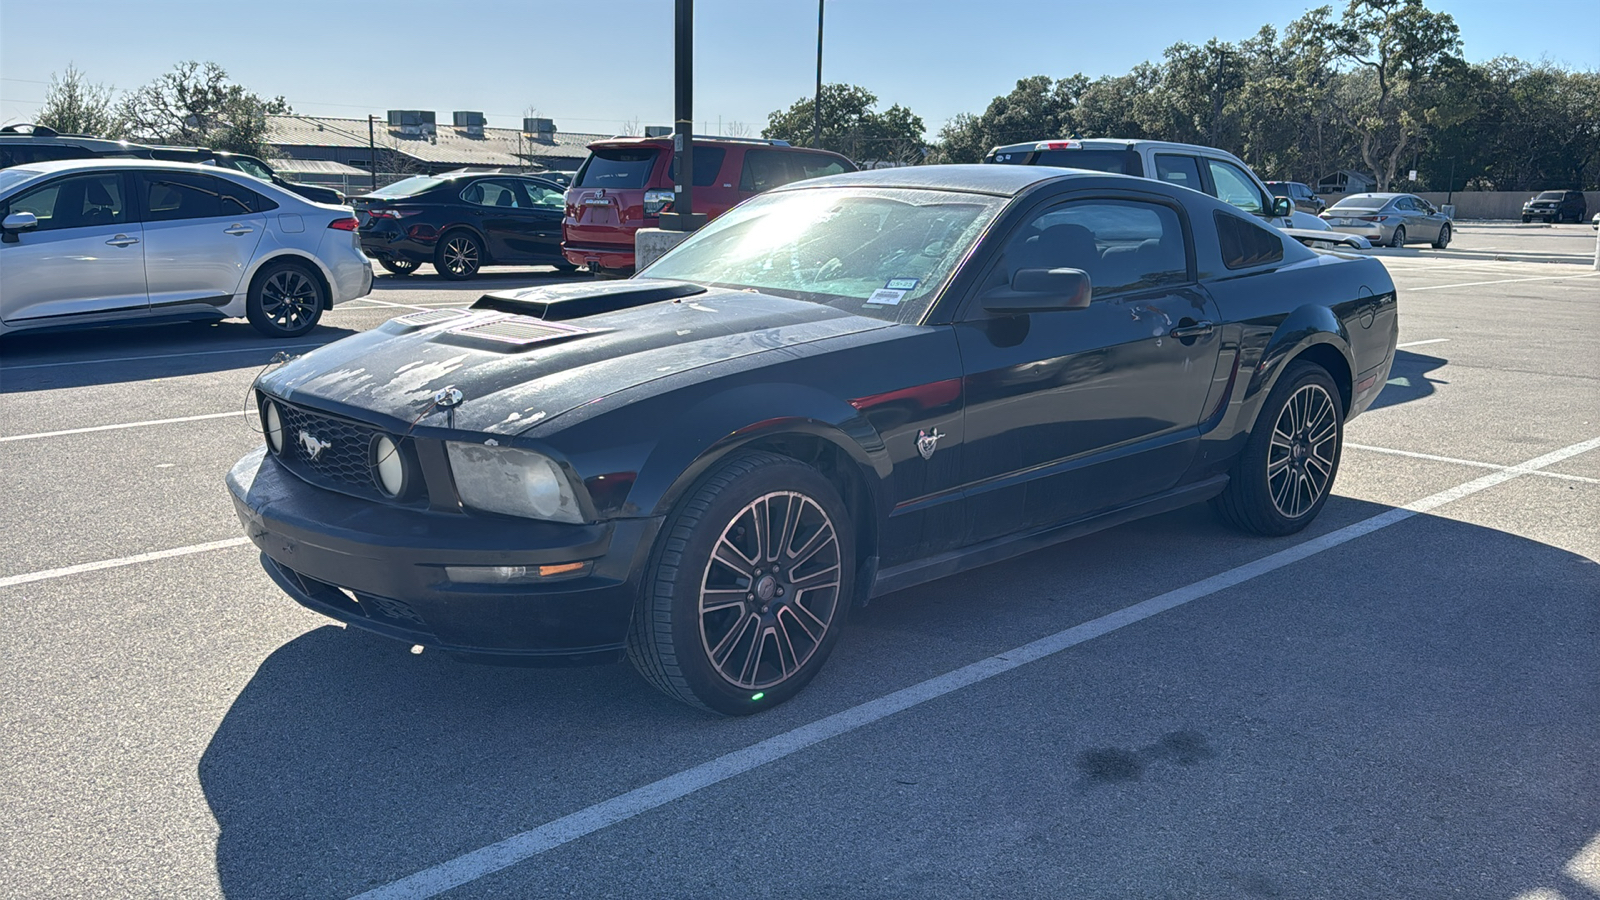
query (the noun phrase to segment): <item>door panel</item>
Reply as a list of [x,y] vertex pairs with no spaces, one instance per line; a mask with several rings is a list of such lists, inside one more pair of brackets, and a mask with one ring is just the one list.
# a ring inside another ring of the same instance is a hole
[[102,314],[144,316],[148,308],[143,260],[145,248],[142,229],[131,214],[122,173],[103,173],[62,178],[22,193],[8,201],[1,213],[32,211],[39,220],[39,228],[20,234],[16,243],[0,243],[0,316],[8,323],[39,324],[48,319]]
[[145,270],[152,309],[189,305],[225,306],[241,288],[242,280],[266,227],[266,215],[251,210],[249,197],[241,197],[230,183],[210,176],[185,173],[142,172],[137,175],[145,211]]
[[[1099,286],[1089,308],[999,316],[972,308],[955,327],[965,371],[966,433],[963,473],[969,500],[969,543],[998,537],[1020,526],[1035,529],[1112,508],[1172,488],[1191,460],[1220,343],[1217,311],[1208,294],[1191,282],[1192,264],[1178,210],[1164,205],[1123,200],[1089,200],[1055,206],[1018,230],[989,283],[1002,286],[1018,268],[1083,268]],[[1174,328],[1197,332],[1174,338]]]

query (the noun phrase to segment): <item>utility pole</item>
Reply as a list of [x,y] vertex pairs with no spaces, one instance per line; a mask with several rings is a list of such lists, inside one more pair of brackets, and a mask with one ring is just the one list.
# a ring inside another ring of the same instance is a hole
[[374,193],[377,189],[377,160],[375,150],[374,116],[369,114],[368,118],[369,132],[369,169],[371,189]]
[[674,189],[673,211],[659,216],[662,230],[686,232],[695,230],[706,222],[705,214],[694,214],[692,197],[693,179],[692,91],[693,79],[693,0],[676,0],[675,31],[675,111],[674,162],[677,174]]
[[821,111],[820,106],[821,100],[822,78],[823,34],[824,4],[826,0],[818,0],[817,58],[816,75],[816,83],[814,99],[814,125],[812,146],[820,149]]

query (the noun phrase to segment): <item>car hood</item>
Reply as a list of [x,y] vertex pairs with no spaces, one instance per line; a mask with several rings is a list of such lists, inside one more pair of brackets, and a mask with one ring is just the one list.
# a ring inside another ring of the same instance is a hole
[[[413,423],[508,435],[516,434],[577,407],[672,374],[773,352],[823,339],[889,327],[891,323],[853,314],[830,306],[754,292],[704,288],[679,282],[632,279],[601,284],[502,292],[484,296],[471,310],[433,310],[409,314],[301,356],[262,376],[260,387],[286,400],[361,419],[386,416],[405,428]],[[447,412],[435,396],[454,388],[461,398]]]

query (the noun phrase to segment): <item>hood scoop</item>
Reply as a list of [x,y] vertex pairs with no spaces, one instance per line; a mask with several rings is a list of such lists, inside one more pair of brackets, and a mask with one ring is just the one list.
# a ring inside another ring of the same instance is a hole
[[537,318],[546,321],[562,321],[586,317],[706,293],[706,287],[682,282],[650,279],[629,279],[605,283],[581,283],[544,286],[486,294],[473,304],[472,309],[492,310]]
[[554,325],[520,316],[490,318],[486,321],[482,320],[450,330],[451,335],[491,342],[498,345],[520,348],[535,344],[551,343],[578,337],[590,333],[584,329],[572,326]]

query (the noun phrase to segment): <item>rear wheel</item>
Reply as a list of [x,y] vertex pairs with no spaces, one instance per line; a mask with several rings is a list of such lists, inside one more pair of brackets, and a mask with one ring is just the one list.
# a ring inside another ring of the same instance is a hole
[[270,263],[261,270],[253,281],[247,297],[246,314],[249,321],[258,331],[270,337],[283,338],[297,337],[310,331],[316,324],[328,303],[327,293],[320,279],[302,264],[287,261]]
[[436,250],[434,266],[440,275],[448,280],[466,280],[477,274],[483,262],[483,248],[481,242],[471,232],[458,230],[447,234],[439,243]]
[[1268,536],[1288,535],[1306,527],[1316,516],[1329,497],[1341,457],[1343,416],[1338,391],[1327,371],[1312,362],[1296,361],[1285,371],[1265,403],[1244,450],[1232,469],[1226,490],[1212,501],[1215,508],[1232,524],[1245,531]]
[[1439,249],[1443,249],[1447,247],[1451,238],[1451,226],[1447,223],[1441,226],[1438,238],[1433,243],[1433,247]]
[[791,458],[764,452],[743,453],[717,467],[675,509],[660,540],[628,638],[628,655],[639,672],[655,687],[683,703],[726,715],[748,715],[792,698],[816,675],[836,642],[850,604],[855,572],[851,520],[836,490],[818,471]]
[[392,274],[399,276],[405,276],[414,272],[419,268],[419,264],[413,261],[401,259],[382,258],[378,261],[382,267]]
[[1406,240],[1406,231],[1404,226],[1397,226],[1390,243],[1390,247],[1403,247]]

